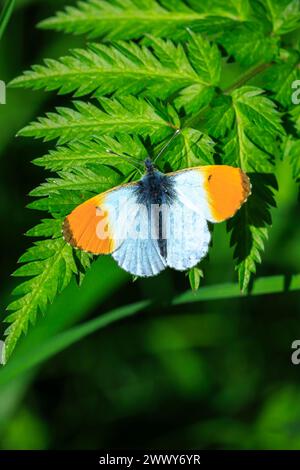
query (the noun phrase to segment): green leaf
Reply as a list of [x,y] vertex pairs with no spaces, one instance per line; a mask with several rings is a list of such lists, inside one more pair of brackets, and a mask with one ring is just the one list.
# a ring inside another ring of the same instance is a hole
[[300,54],[296,51],[291,50],[289,51],[281,51],[281,61],[273,65],[268,69],[264,73],[261,77],[262,83],[265,89],[273,92],[274,99],[287,109],[293,105],[292,95],[296,91],[293,85],[297,80],[300,80],[300,71],[299,67],[300,59]]
[[214,95],[214,89],[211,87],[204,86],[200,84],[196,85],[192,85],[180,91],[179,95],[174,101],[177,109],[180,110],[182,107],[186,112],[188,114],[194,114],[198,112],[203,108],[209,105]]
[[276,179],[269,176],[268,172],[273,172],[274,155],[276,151],[274,144],[276,137],[283,133],[279,113],[277,113],[273,104],[269,99],[261,95],[262,91],[251,87],[245,87],[232,93],[235,116],[235,126],[224,148],[224,162],[240,166],[244,171],[249,172],[256,171],[249,176],[252,183],[252,195],[233,220],[228,222],[228,228],[231,232],[231,245],[235,246],[234,256],[236,260],[240,286],[243,293],[247,289],[252,275],[256,272],[256,264],[261,262],[261,253],[264,248],[264,243],[267,238],[267,226],[271,224],[270,208],[275,206],[272,188],[277,189]]
[[[101,257],[96,260],[91,268],[86,274],[83,286],[79,289],[75,282],[71,282],[67,288],[61,293],[49,307],[46,315],[39,319],[34,328],[30,328],[27,335],[22,337],[18,343],[17,347],[5,367],[0,368],[0,375],[1,391],[4,383],[11,382],[14,376],[20,374],[26,369],[32,367],[37,350],[50,341],[55,341],[55,337],[65,330],[67,330],[87,316],[92,311],[102,305],[104,301],[117,294],[119,288],[123,286],[128,280],[128,275],[120,269],[116,269],[114,261],[108,257]],[[31,361],[27,360],[31,357]]]
[[[191,8],[198,12],[208,12],[212,15],[220,16],[221,17],[226,15],[230,18],[240,21],[245,21],[251,14],[251,6],[249,0],[203,0],[200,2],[197,0],[189,0],[188,2]],[[173,0],[171,4],[176,8],[176,2],[178,7],[178,0]],[[168,0],[164,0],[164,4],[169,4]]]
[[299,135],[300,135],[300,106],[298,105],[294,107],[294,108],[290,113],[292,117],[292,119],[295,125],[295,127]]
[[170,130],[175,128],[175,124],[168,121],[158,114],[154,108],[144,100],[135,98],[131,97],[124,97],[118,101],[105,98],[99,100],[102,109],[90,103],[79,101],[74,102],[75,109],[61,107],[57,108],[57,113],[49,113],[44,117],[39,118],[37,122],[32,123],[20,131],[18,135],[28,137],[42,138],[46,141],[57,139],[60,144],[74,140],[85,139],[91,139],[105,134],[114,136],[118,133],[135,133],[145,136],[150,136],[154,141],[170,133]]
[[112,168],[101,165],[99,166],[92,166],[91,168],[77,167],[73,168],[72,171],[68,170],[58,172],[59,178],[49,178],[42,184],[29,194],[39,198],[27,206],[31,208],[50,212],[55,218],[60,217],[64,217],[70,213],[75,207],[93,196],[120,184],[124,181],[124,176],[117,172]]
[[81,286],[84,279],[86,275],[86,273],[90,268],[92,264],[94,257],[92,254],[78,250],[76,250],[74,254],[74,258],[76,265],[77,269],[76,278],[78,285]]
[[138,38],[148,33],[159,37],[182,38],[187,36],[186,28],[201,32],[217,32],[222,28],[230,27],[233,22],[245,18],[240,18],[241,8],[226,8],[225,2],[217,3],[215,7],[209,2],[204,2],[202,6],[195,2],[191,2],[192,8],[180,0],[175,1],[171,0],[160,3],[154,0],[122,0],[122,2],[115,0],[109,2],[104,0],[91,0],[78,3],[77,7],[66,7],[65,11],[60,12],[53,17],[40,23],[40,27],[77,34],[87,34],[91,37],[101,37],[109,40]]
[[294,178],[297,183],[300,183],[300,140],[297,140],[290,136],[285,140],[283,147],[283,158],[289,160],[290,163],[292,167],[293,175]]
[[239,63],[247,65],[252,65],[261,62],[269,62],[278,54],[278,38],[267,36],[263,28],[259,23],[248,22],[246,23],[238,24],[222,35],[218,42],[223,45],[229,55],[232,55]]
[[197,35],[190,32],[192,39],[187,46],[190,60],[194,68],[197,72],[199,76],[203,79],[205,83],[215,86],[219,85],[221,73],[221,55],[216,44],[212,43],[205,39],[201,35]]
[[205,121],[202,127],[207,133],[215,138],[225,137],[233,126],[235,118],[235,115],[231,97],[227,96],[220,96],[212,103],[212,107],[208,111],[205,116]]
[[6,0],[6,1],[2,9],[0,16],[0,40],[2,38],[9,21],[13,11],[15,4],[15,0]]
[[236,261],[236,268],[238,272],[238,276],[240,288],[243,293],[247,291],[252,275],[256,273],[256,265],[261,263],[261,254],[264,249],[264,245],[268,238],[268,226],[272,225],[272,220],[270,210],[272,207],[276,207],[273,190],[278,189],[275,176],[271,174],[250,173],[249,175],[252,186],[252,194],[246,204],[242,207],[234,218],[229,220],[227,224],[228,231],[231,232],[231,239],[230,243],[234,248],[234,257]]
[[160,165],[164,167],[168,170],[176,171],[184,168],[214,163],[213,155],[214,153],[214,143],[209,136],[195,129],[189,128],[185,128],[168,147],[165,153],[159,161]]
[[[206,77],[197,74],[191,65],[181,45],[176,46],[170,41],[161,41],[155,49],[156,55],[147,46],[140,46],[132,42],[128,43],[122,42],[116,43],[113,47],[101,44],[90,44],[87,49],[78,49],[71,51],[71,55],[56,60],[50,59],[45,60],[45,65],[37,65],[20,77],[11,82],[12,86],[33,88],[38,89],[44,88],[49,91],[58,89],[61,94],[75,92],[75,96],[79,97],[95,92],[97,96],[101,96],[113,93],[118,96],[123,95],[143,93],[145,95],[164,99],[181,89],[192,85],[202,83]],[[166,56],[172,57],[172,60],[166,60]]]
[[122,182],[122,178],[119,173],[116,172],[112,169],[104,166],[100,166],[93,169],[81,168],[76,168],[72,171],[62,171],[58,173],[59,178],[49,178],[46,183],[31,191],[30,195],[39,197],[44,196],[49,196],[58,194],[62,191],[71,191],[99,193],[119,184]]
[[216,138],[221,138],[223,145],[223,162],[230,165],[237,166],[248,172],[252,183],[252,193],[249,200],[228,224],[228,229],[231,233],[231,245],[235,247],[234,256],[236,260],[240,286],[243,292],[247,289],[252,275],[256,269],[256,264],[261,261],[261,253],[264,248],[264,243],[267,238],[267,226],[271,224],[270,208],[275,205],[272,189],[277,189],[276,181],[272,176],[274,169],[274,160],[277,150],[276,139],[284,135],[284,131],[281,122],[280,116],[272,101],[265,97],[261,89],[247,86],[237,89],[231,93],[231,97],[227,97],[217,100],[216,106],[209,111],[204,129]]
[[272,170],[271,166],[276,147],[274,140],[277,137],[284,134],[284,130],[281,123],[280,115],[276,109],[274,103],[263,95],[263,91],[255,87],[242,87],[232,93],[233,105],[236,126],[226,145],[225,152],[225,158],[232,162],[236,162],[245,171],[263,171],[267,172]]
[[[208,41],[203,39],[201,35],[197,35],[189,31],[189,40],[187,43],[187,57],[197,73],[198,81],[183,88],[179,92],[179,96],[174,99],[177,109],[185,108],[186,113],[193,113],[198,111],[203,107],[209,104],[214,94],[214,87],[219,84],[221,67],[221,58],[218,50],[215,45],[211,45]],[[175,52],[173,42],[147,36],[147,41],[153,48],[164,65],[171,67],[175,66],[179,69],[183,69],[187,66],[180,56],[185,57],[183,48],[179,45],[177,49],[181,54]]]
[[[127,163],[127,159],[133,157],[139,160],[144,161],[147,156],[147,152],[141,141],[137,138],[125,134],[119,135],[117,139],[106,136],[91,141],[87,140],[76,142],[70,142],[66,147],[60,146],[54,150],[50,150],[49,154],[34,160],[34,164],[41,166],[52,171],[67,170],[75,168],[86,167],[92,165],[107,164],[116,167],[124,173],[128,173],[128,168],[132,168],[132,163]],[[115,154],[107,152],[115,152]]]
[[[145,309],[149,305],[150,301],[141,301],[134,304],[118,308],[102,316],[101,317],[85,323],[84,325],[80,325],[56,336],[51,340],[40,346],[38,354],[34,355],[30,361],[26,360],[27,367],[35,365],[56,353],[66,348],[72,344],[82,339],[86,336],[93,333],[99,329],[104,328],[110,324],[123,318],[125,318],[135,314]],[[8,361],[9,345],[6,339],[5,346],[6,346],[5,353],[5,360]]]
[[43,219],[40,224],[39,224],[26,232],[26,236],[33,237],[37,237],[56,238],[60,237],[62,228],[62,220],[60,219]]
[[8,306],[8,310],[11,312],[5,321],[12,324],[7,329],[5,333],[7,337],[5,341],[5,357],[7,362],[21,334],[27,332],[29,323],[34,324],[38,313],[45,313],[48,303],[53,301],[56,295],[63,290],[77,271],[72,252],[72,248],[68,245],[61,238],[57,238],[38,242],[31,248],[26,253],[20,260],[24,265],[15,271],[14,276],[31,277],[31,279],[24,282],[17,287],[12,294],[19,297]]
[[273,102],[263,95],[263,90],[256,87],[244,86],[232,92],[231,97],[225,97],[216,101],[216,105],[206,115],[207,123],[202,127],[215,138],[225,137],[224,146],[224,163],[231,164],[241,167],[244,171],[269,172],[273,170],[273,158],[276,151],[276,143],[274,139],[279,136],[284,135],[284,130],[281,123],[281,118]]
[[200,268],[196,267],[190,269],[188,273],[190,285],[193,292],[197,291],[199,289],[201,280],[204,276],[203,272]]
[[95,194],[87,191],[75,191],[69,190],[65,191],[60,189],[59,193],[50,195],[44,198],[41,198],[29,203],[27,207],[33,209],[41,211],[46,211],[50,213],[54,218],[60,217],[64,217],[68,215],[76,206],[86,201]]
[[268,12],[269,18],[273,26],[273,32],[278,35],[285,34],[294,30],[298,29],[300,26],[300,7],[299,0],[262,0],[265,5]]

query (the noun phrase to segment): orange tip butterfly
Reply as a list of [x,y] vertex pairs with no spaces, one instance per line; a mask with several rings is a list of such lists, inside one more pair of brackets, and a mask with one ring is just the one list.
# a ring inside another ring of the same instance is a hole
[[182,271],[194,267],[207,254],[211,237],[207,222],[218,223],[232,217],[247,199],[251,192],[251,186],[249,178],[241,169],[225,165],[212,165],[193,167],[171,173],[164,174],[157,170],[148,157],[145,161],[145,175],[138,181],[121,185],[98,195],[88,200],[74,209],[66,218],[63,225],[63,237],[71,246],[96,255],[111,254],[121,268],[135,276],[147,277],[156,275],[167,267]]

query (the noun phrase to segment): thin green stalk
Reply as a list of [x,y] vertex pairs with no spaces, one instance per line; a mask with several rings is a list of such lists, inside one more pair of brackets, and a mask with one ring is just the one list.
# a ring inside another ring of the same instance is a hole
[[15,3],[15,0],[7,0],[6,3],[5,3],[0,16],[0,40],[1,40],[10,18],[12,14]]
[[257,278],[254,282],[251,290],[247,293],[243,294],[240,289],[238,284],[232,283],[201,287],[197,292],[188,291],[175,298],[172,303],[174,305],[178,305],[186,303],[235,298],[244,298],[262,295],[276,294],[290,292],[300,290],[300,274],[298,274],[290,277],[282,275]]
[[272,65],[272,63],[263,63],[256,67],[249,70],[244,74],[236,81],[231,85],[227,88],[223,90],[224,95],[225,94],[229,94],[236,89],[242,86],[252,79],[256,76],[264,71]]

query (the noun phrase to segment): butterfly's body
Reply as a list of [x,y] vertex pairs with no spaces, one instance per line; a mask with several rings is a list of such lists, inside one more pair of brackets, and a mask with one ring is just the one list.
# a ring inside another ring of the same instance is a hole
[[65,220],[63,233],[66,241],[73,246],[95,254],[111,254],[122,268],[134,275],[141,276],[152,276],[157,274],[168,266],[178,270],[185,270],[194,266],[207,254],[210,241],[210,234],[207,222],[220,222],[234,215],[250,194],[250,183],[248,177],[238,168],[216,165],[196,167],[168,174],[164,174],[157,170],[149,158],[145,162],[146,173],[139,181],[120,186],[94,197],[77,207]]
[[[176,197],[176,193],[174,190],[174,186],[172,178],[168,177],[162,173],[155,169],[154,165],[150,159],[146,159],[145,162],[146,173],[138,183],[135,190],[136,203],[144,205],[146,207],[149,219],[151,218],[151,211],[153,207],[168,207],[172,204]],[[166,258],[167,254],[167,241],[163,235],[165,231],[164,226],[164,221],[162,213],[160,211],[155,222],[156,226],[152,228],[157,234],[157,240],[160,253],[163,258]]]

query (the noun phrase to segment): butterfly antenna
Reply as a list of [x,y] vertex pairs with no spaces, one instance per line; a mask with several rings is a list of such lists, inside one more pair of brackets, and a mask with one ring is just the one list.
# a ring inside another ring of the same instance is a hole
[[153,161],[154,164],[158,158],[164,153],[167,148],[171,143],[177,136],[182,131],[179,129],[177,129],[169,140],[163,147]]
[[143,169],[143,163],[137,159],[133,158],[135,157],[124,155],[125,154],[120,154],[109,149],[106,149],[106,151],[109,155],[110,154],[120,157],[120,158],[125,160],[132,164],[142,175],[143,173],[141,169],[142,167]]

